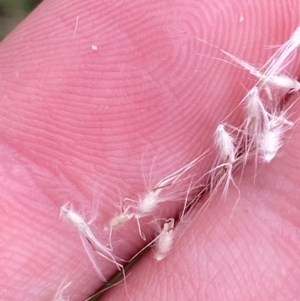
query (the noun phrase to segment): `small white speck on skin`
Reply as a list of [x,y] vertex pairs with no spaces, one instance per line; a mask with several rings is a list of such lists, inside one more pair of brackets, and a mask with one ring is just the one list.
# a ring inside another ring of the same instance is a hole
[[99,49],[98,48],[96,45],[92,45],[91,48],[93,48],[91,49],[95,51]]
[[239,21],[240,23],[244,21],[244,16],[242,14],[239,19]]

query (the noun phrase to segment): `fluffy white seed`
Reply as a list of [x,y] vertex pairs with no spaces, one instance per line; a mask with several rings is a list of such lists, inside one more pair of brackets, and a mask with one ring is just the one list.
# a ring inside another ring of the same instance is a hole
[[245,152],[243,161],[246,162],[251,154],[252,150],[256,150],[259,143],[259,138],[263,129],[264,121],[268,122],[269,115],[263,104],[263,103],[260,97],[258,88],[255,85],[248,93],[245,99],[246,104],[245,109],[245,114],[246,112],[244,131],[245,138],[243,142],[245,148]]
[[261,114],[263,106],[262,103],[259,93],[258,89],[255,85],[248,93],[246,97],[246,118],[252,120],[257,119],[255,120],[260,119]]
[[259,73],[259,78],[266,82],[268,84],[278,88],[282,88],[284,89],[291,90],[291,92],[295,92],[300,90],[300,83],[296,80],[285,75],[271,75],[269,76]]
[[154,251],[155,252],[154,256],[157,261],[160,261],[165,258],[170,251],[172,247],[174,240],[174,219],[170,219],[164,224],[163,228],[156,241],[155,240]]
[[78,230],[84,247],[92,263],[98,274],[101,279],[105,279],[101,271],[97,266],[96,262],[92,254],[86,244],[87,241],[93,248],[96,254],[97,254],[109,261],[115,264],[120,271],[124,267],[117,262],[115,257],[112,253],[110,249],[98,240],[90,228],[88,224],[81,215],[74,211],[72,205],[68,209],[68,204],[61,206],[61,216],[63,217]]
[[262,155],[262,157],[264,161],[269,163],[276,155],[278,151],[281,146],[281,139],[282,133],[279,127],[275,129],[267,129],[262,133],[260,141],[260,151]]
[[75,227],[76,227],[79,232],[83,234],[85,234],[88,230],[88,226],[84,220],[82,216],[72,210],[72,205],[70,209],[68,208],[68,204],[66,204],[62,206],[60,212],[60,216],[63,217]]
[[[269,88],[264,85],[271,85],[275,87],[290,90],[293,92],[298,91],[300,90],[300,84],[296,79],[292,78],[280,73],[282,69],[280,65],[278,65],[278,69],[276,70],[275,71],[275,66],[274,64],[272,68],[267,68],[266,71],[262,72],[258,69],[252,66],[246,62],[225,51],[222,50],[223,54],[224,53],[240,65],[247,70],[253,75],[259,79],[260,81],[259,85],[262,87],[267,88]],[[285,54],[284,57],[286,57]]]
[[116,228],[121,226],[128,222],[133,216],[133,214],[127,214],[126,212],[122,212],[121,214],[115,216],[109,221],[108,225],[110,229]]
[[162,197],[161,194],[164,189],[173,185],[182,179],[183,175],[191,169],[207,155],[208,151],[206,151],[196,158],[184,166],[174,172],[163,178],[156,184],[154,189],[151,190],[138,199],[138,201],[127,198],[125,198],[123,202],[128,202],[132,203],[126,207],[125,212],[130,212],[130,214],[123,215],[123,214],[114,218],[111,222],[115,225],[120,223],[123,221],[125,223],[133,217],[135,217],[137,222],[139,233],[142,238],[145,239],[144,235],[142,233],[140,222],[140,218],[147,216],[157,208],[160,203],[168,200],[168,197]]
[[153,211],[157,206],[159,202],[160,192],[161,194],[162,189],[155,189],[146,194],[139,202],[138,207],[138,211],[136,215],[139,216],[147,214]]
[[225,129],[224,125],[220,124],[217,128],[215,134],[215,143],[219,151],[220,157],[221,158],[225,161],[229,163],[233,163],[235,160],[235,150],[234,137],[229,134]]
[[283,134],[287,127],[292,127],[293,123],[285,119],[283,115],[279,116],[274,115],[270,115],[268,120],[265,123],[259,139],[260,139],[259,144],[259,149],[261,156],[264,161],[268,163],[273,160],[282,145],[282,138]]

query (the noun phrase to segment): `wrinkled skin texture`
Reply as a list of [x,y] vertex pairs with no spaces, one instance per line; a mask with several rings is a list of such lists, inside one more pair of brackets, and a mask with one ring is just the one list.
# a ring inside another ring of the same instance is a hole
[[[82,300],[97,290],[101,285],[74,229],[59,217],[59,207],[69,201],[92,218],[91,209],[98,214],[93,225],[99,236],[105,236],[103,226],[117,210],[120,199],[145,192],[145,182],[155,181],[187,163],[213,144],[212,136],[216,127],[236,106],[255,81],[246,71],[213,57],[228,61],[218,49],[196,38],[200,38],[258,66],[262,65],[274,51],[265,46],[282,44],[299,24],[299,0],[281,1],[256,0],[200,1],[94,1],[46,0],[0,44],[1,107],[0,114],[1,159],[0,186],[1,232],[0,292],[5,300],[50,300],[62,282],[73,281],[67,292],[72,301]],[[170,255],[160,262],[155,262],[150,251],[138,262],[127,279],[127,291],[132,300],[295,300],[299,299],[300,259],[299,182],[300,128],[295,125],[279,155],[271,164],[246,166],[240,185],[240,199],[235,188],[231,187],[226,198],[218,193],[206,211],[195,219],[185,233],[176,243]],[[143,244],[134,223],[114,234],[118,256],[129,259]],[[125,300],[124,284],[120,284],[109,291],[102,300]],[[181,204],[177,202],[162,206],[161,214],[171,216],[177,214]],[[200,177],[213,163],[214,157],[208,157],[196,168]],[[108,278],[116,272],[116,267],[99,258],[104,273]],[[289,66],[290,75],[300,76],[298,59]],[[238,109],[228,120],[237,126],[242,120]],[[293,107],[294,120],[298,118],[300,110],[298,103]],[[244,21],[238,22],[242,14]]]

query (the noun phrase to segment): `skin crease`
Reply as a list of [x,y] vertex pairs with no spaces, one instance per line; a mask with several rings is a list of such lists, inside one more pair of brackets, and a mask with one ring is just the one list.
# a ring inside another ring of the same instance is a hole
[[[94,227],[99,237],[107,239],[103,226],[117,211],[120,199],[145,192],[144,174],[148,186],[192,160],[213,143],[212,136],[216,127],[236,106],[255,81],[246,71],[215,59],[222,57],[219,50],[196,39],[198,37],[256,65],[262,65],[274,50],[265,46],[282,44],[299,24],[299,1],[273,1],[272,7],[267,0],[245,1],[166,1],[157,3],[148,1],[94,1],[46,0],[0,44],[1,105],[0,116],[1,157],[0,188],[1,231],[0,292],[5,300],[51,300],[60,284],[73,281],[66,293],[74,300],[82,300],[94,292],[101,284],[84,251],[76,231],[59,217],[59,207],[69,201],[91,219],[98,212]],[[297,300],[300,290],[297,282],[300,276],[299,215],[298,188],[299,170],[298,166],[300,129],[297,124],[274,162],[259,166],[256,171],[253,165],[247,166],[240,184],[240,200],[235,189],[231,187],[226,200],[218,193],[204,214],[197,216],[186,233],[177,241],[171,254],[158,264],[154,261],[150,252],[135,266],[127,280],[127,289],[132,300]],[[133,223],[114,234],[118,256],[129,259],[143,244]],[[102,300],[121,300],[125,299],[124,284],[110,290]],[[179,201],[161,207],[159,214],[172,216],[180,209]],[[213,157],[209,157],[196,169],[200,177],[213,164]],[[99,259],[105,275],[109,277],[117,270],[113,265]],[[242,115],[238,109],[229,119],[230,124],[239,124]],[[290,74],[297,77],[299,60],[294,60],[289,69]],[[293,108],[294,120],[298,118],[299,106]],[[238,22],[242,14],[244,21]]]

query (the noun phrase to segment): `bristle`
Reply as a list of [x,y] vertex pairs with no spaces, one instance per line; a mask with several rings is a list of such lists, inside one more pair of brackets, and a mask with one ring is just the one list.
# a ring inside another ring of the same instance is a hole
[[70,282],[65,285],[61,284],[58,289],[53,299],[51,300],[56,301],[69,301],[69,298],[64,296],[64,294],[63,296],[65,290],[71,285],[71,282]]

